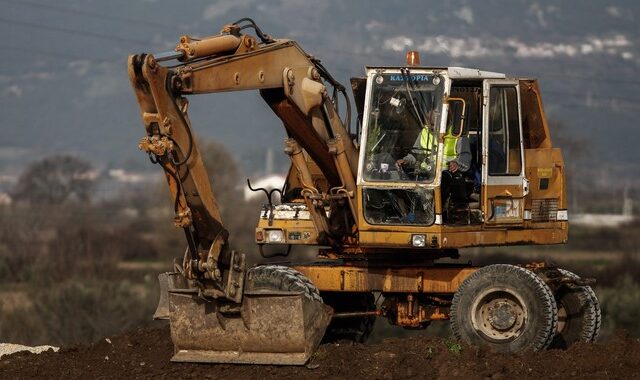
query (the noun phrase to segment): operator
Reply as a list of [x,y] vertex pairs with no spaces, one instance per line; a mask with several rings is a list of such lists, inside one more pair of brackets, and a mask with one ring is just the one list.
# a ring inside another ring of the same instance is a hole
[[414,155],[410,153],[395,162],[400,166],[405,166],[414,167],[424,172],[430,171],[429,163],[429,159],[435,145],[435,138],[429,126],[424,126],[420,132],[413,146],[414,149],[424,152],[424,157],[418,168],[416,165],[417,160]]
[[470,169],[472,156],[468,137],[463,135],[457,136],[452,133],[452,125],[450,125],[444,138],[443,164],[446,165],[446,169],[442,171],[441,190],[442,200],[444,209],[448,202],[453,200],[458,201],[467,201],[467,193],[463,173],[465,173]]

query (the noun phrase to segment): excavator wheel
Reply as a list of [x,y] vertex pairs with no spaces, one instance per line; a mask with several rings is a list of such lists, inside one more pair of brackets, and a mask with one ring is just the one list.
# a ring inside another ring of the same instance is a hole
[[247,290],[266,290],[293,291],[304,292],[304,296],[313,301],[323,302],[323,301],[317,288],[305,275],[298,271],[289,267],[277,265],[265,265],[252,268],[248,273],[248,277]]
[[480,268],[465,280],[454,295],[450,311],[451,325],[454,335],[459,339],[473,345],[491,348],[499,352],[512,353],[529,349],[540,350],[548,347],[557,330],[557,307],[551,290],[539,277],[527,269],[512,265],[498,264]]
[[[323,342],[335,342],[343,340],[347,340],[362,343],[366,342],[374,328],[376,316],[366,316],[360,317],[333,319],[328,327]],[[333,292],[322,292],[322,297],[325,303],[333,308],[335,313],[348,312],[354,312],[371,311],[376,310],[375,298],[373,293],[355,293]]]
[[[573,284],[564,284],[555,292],[555,298],[558,308],[558,325],[557,332],[549,348],[559,348],[564,349],[577,342],[593,342],[598,336],[601,325],[601,312],[597,298],[594,292],[590,286],[580,286]],[[577,279],[580,277],[569,271],[562,269],[558,269],[564,277]]]

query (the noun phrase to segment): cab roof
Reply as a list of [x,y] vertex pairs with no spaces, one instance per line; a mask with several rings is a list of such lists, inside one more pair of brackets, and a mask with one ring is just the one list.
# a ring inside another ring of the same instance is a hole
[[[453,79],[505,79],[506,75],[503,73],[485,71],[473,68],[455,67],[425,67],[418,66],[414,67],[410,67],[410,69],[443,71],[446,71],[449,77]],[[407,66],[376,66],[378,67],[366,66],[367,71],[378,69],[397,69],[404,68]]]

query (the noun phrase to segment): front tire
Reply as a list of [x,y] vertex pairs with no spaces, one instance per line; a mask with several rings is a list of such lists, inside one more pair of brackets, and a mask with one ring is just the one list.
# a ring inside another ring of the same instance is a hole
[[548,286],[532,272],[522,267],[504,264],[498,264],[480,268],[465,280],[454,295],[450,311],[451,325],[454,335],[459,339],[473,345],[490,348],[500,352],[514,353],[529,349],[540,350],[547,348],[556,333],[557,325],[557,307],[552,293]]
[[247,290],[261,290],[259,289],[304,292],[305,297],[315,301],[323,302],[318,289],[304,274],[292,268],[279,265],[264,265],[250,269],[247,276]]

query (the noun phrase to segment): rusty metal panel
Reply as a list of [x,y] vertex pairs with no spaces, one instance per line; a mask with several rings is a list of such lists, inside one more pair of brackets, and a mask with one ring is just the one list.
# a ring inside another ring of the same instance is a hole
[[360,121],[364,113],[365,99],[366,85],[367,77],[351,77],[350,80],[351,85],[357,113]]
[[[530,244],[534,245],[566,243],[568,236],[568,223],[563,221],[551,221],[547,223],[531,223],[527,221],[523,227],[511,229],[506,226],[490,229],[485,228],[481,225],[449,226],[438,226],[439,233],[426,232],[432,229],[416,230],[403,232],[389,231],[360,231],[360,242],[362,246],[380,247],[411,248],[411,235],[417,233],[425,234],[428,243],[433,237],[437,243],[436,248],[460,248],[505,245],[519,245]],[[430,253],[429,249],[424,249],[425,254]]]
[[187,108],[187,102],[176,98],[166,90],[166,79],[170,72],[167,68],[158,65],[152,56],[129,56],[129,74],[131,83],[140,107],[141,114],[147,134],[155,134],[154,128],[158,128],[163,136],[171,136],[179,160],[186,160],[185,166],[179,167],[168,161],[163,164],[168,184],[177,209],[176,221],[182,227],[192,224],[204,240],[214,240],[221,236],[225,239],[229,235],[222,223],[218,205],[211,189],[210,181],[197,146],[193,142],[189,118],[179,107]]
[[531,217],[532,221],[537,222],[555,221],[557,219],[558,205],[558,198],[553,198],[551,199],[532,199]]
[[520,79],[519,84],[521,99],[521,108],[523,136],[524,145],[525,149],[534,148],[551,148],[551,138],[549,133],[549,129],[544,109],[541,98],[539,86],[537,80],[533,79]]
[[283,84],[283,68],[289,66],[304,66],[310,63],[297,44],[291,41],[279,40],[278,42],[248,53],[233,55],[211,60],[205,60],[201,62],[192,63],[180,69],[180,75],[187,86],[182,90],[186,93],[198,94],[252,89],[281,88]]
[[556,148],[549,149],[529,149],[525,150],[526,162],[526,175],[530,183],[530,193],[528,197],[527,208],[531,208],[531,199],[540,199],[559,198],[559,208],[562,209],[566,208],[564,165],[562,154],[560,149]]
[[322,291],[368,292],[375,291],[391,293],[428,293],[449,294],[454,293],[463,281],[477,269],[473,267],[425,267],[389,268],[377,268],[342,266],[307,265],[293,267],[303,273]]
[[175,354],[171,360],[178,362],[199,362],[290,365],[301,365],[306,363],[318,345],[331,318],[332,309],[321,302],[309,299],[301,292],[263,291],[246,292],[240,309],[233,311],[225,310],[225,305],[212,300],[204,300],[196,294],[190,294],[181,286],[176,286],[176,282],[181,281],[182,275],[172,274],[169,281],[169,298],[171,337],[175,347]]
[[507,229],[483,230],[473,232],[465,231],[446,233],[442,235],[442,244],[443,248],[481,246],[513,245],[561,244],[566,242],[568,238],[568,222],[551,222],[549,223],[541,223],[540,228],[531,228],[531,223],[527,224],[525,229],[515,229],[511,230]]

